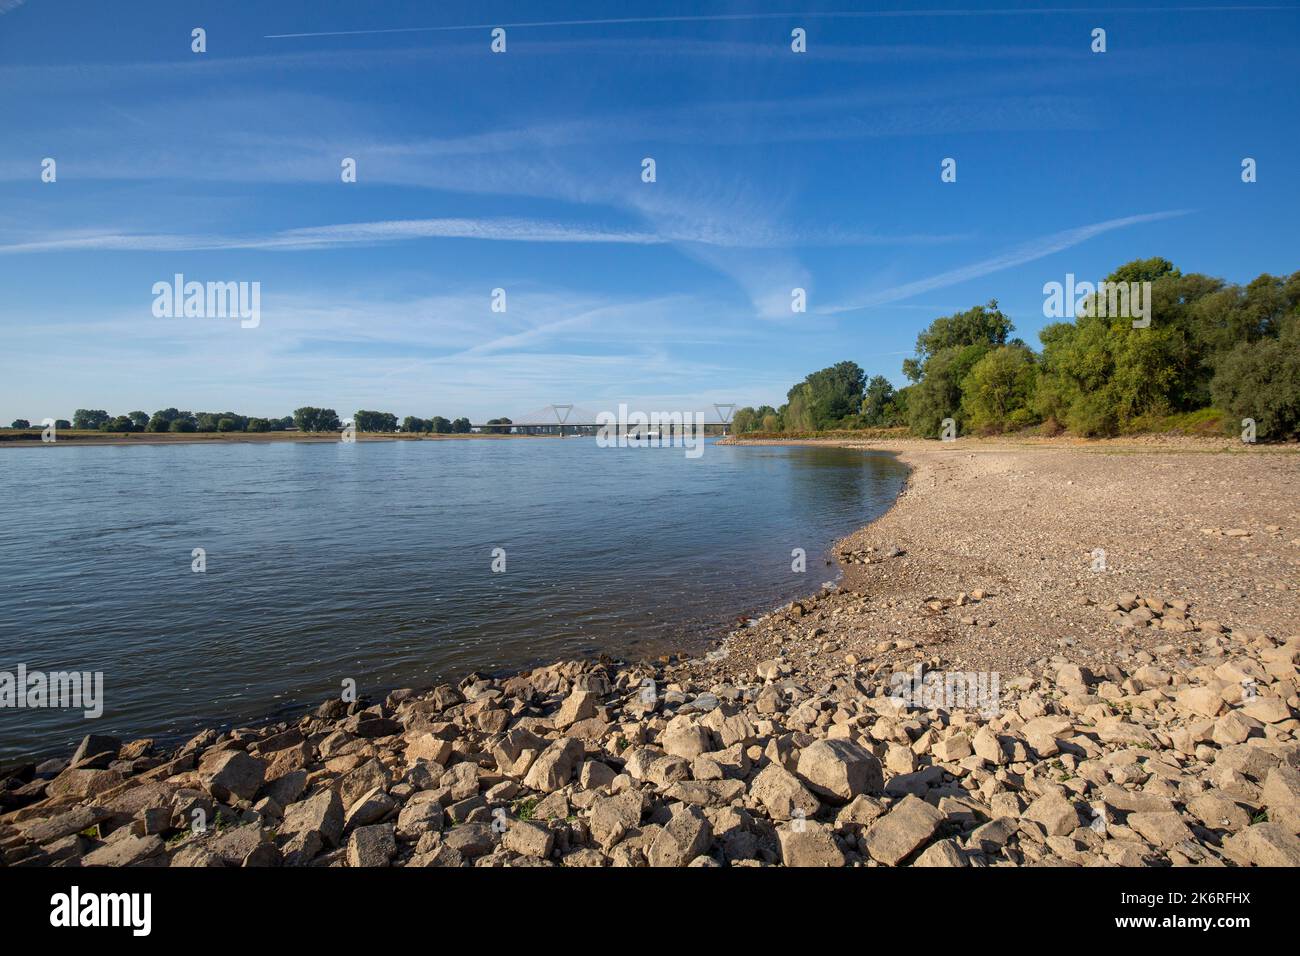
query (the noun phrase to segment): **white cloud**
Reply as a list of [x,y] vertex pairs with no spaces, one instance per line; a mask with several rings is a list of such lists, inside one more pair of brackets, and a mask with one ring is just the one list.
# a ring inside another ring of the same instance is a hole
[[855,301],[831,305],[814,311],[824,314],[836,314],[855,311],[898,301],[925,292],[978,278],[1044,257],[1080,244],[1098,235],[1135,225],[1163,220],[1187,214],[1191,210],[1171,210],[1108,220],[1036,238],[998,255],[928,277],[864,295]]

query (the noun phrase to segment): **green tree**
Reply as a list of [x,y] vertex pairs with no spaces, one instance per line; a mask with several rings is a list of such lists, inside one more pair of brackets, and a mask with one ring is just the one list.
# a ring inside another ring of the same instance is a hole
[[97,430],[111,418],[105,410],[96,410],[78,409],[74,411],[73,428],[80,430]]
[[970,429],[980,432],[999,432],[1021,428],[1033,423],[1036,417],[1032,405],[1035,395],[1037,372],[1034,353],[1022,345],[1007,345],[989,351],[975,363],[961,384],[962,408]]
[[787,396],[787,402],[783,409],[781,417],[786,431],[793,432],[803,432],[815,430],[815,426],[811,410],[811,400],[810,389],[806,381],[792,387]]
[[150,418],[148,414],[142,411],[133,411],[128,414],[134,425],[134,430],[139,431],[144,431],[148,425]]
[[179,410],[175,408],[170,408],[156,411],[150,419],[147,426],[148,431],[153,432],[166,432],[170,430],[170,425],[180,414]]
[[[293,416],[294,425],[300,430],[310,432],[333,431],[341,430],[341,423],[334,409],[305,406],[294,411]],[[358,425],[358,430],[363,430]]]
[[471,423],[469,419],[465,417],[460,417],[453,421],[452,426],[453,433],[462,434],[467,434],[471,432]]
[[448,419],[442,416],[434,416],[431,420],[431,427],[433,432],[440,434],[448,434],[452,432],[452,422]]
[[759,420],[754,409],[750,407],[743,407],[736,410],[732,419],[731,426],[732,433],[741,434],[756,430]]
[[853,361],[842,361],[833,366],[810,374],[805,381],[808,388],[807,395],[809,411],[815,428],[822,429],[833,426],[846,417],[856,415],[862,404],[866,381],[865,372]]
[[864,423],[870,427],[880,427],[892,423],[890,419],[896,391],[887,378],[878,375],[871,378],[866,387],[860,413]]
[[365,410],[358,410],[353,417],[353,421],[358,431],[364,432],[383,433],[396,432],[398,425],[398,421],[395,415],[391,413]]
[[1300,432],[1300,315],[1293,315],[1284,320],[1277,337],[1267,337],[1254,342],[1241,342],[1222,358],[1212,382],[1212,392],[1216,406],[1233,417],[1228,426],[1234,431],[1241,419],[1250,418],[1255,420],[1257,438],[1276,440],[1285,439]]
[[939,437],[944,419],[953,418],[958,432],[964,431],[964,413],[962,407],[962,384],[973,367],[991,349],[987,343],[945,347],[927,357],[923,378],[909,389],[907,401],[908,423],[914,433],[920,436],[931,438]]
[[993,299],[985,305],[934,320],[917,338],[914,358],[906,359],[903,364],[903,372],[912,382],[918,382],[925,376],[925,366],[932,357],[942,351],[970,346],[983,346],[987,348],[1006,344],[1008,335],[1014,328],[1009,318],[999,310],[997,300]]

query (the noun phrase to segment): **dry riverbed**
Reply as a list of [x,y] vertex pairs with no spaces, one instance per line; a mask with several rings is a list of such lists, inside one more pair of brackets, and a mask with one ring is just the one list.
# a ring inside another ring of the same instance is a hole
[[846,574],[836,585],[742,627],[706,655],[652,662],[568,661],[499,680],[471,674],[457,685],[395,692],[378,701],[330,701],[294,722],[199,735],[176,749],[91,735],[70,758],[23,767],[0,783],[0,857],[6,865],[281,866],[717,866],[1300,865],[1300,755],[1298,706],[1300,518],[1295,499],[1300,460],[1295,448],[1252,448],[1204,442],[1024,443],[861,443],[899,454],[913,469],[907,488],[890,513],[838,544]]

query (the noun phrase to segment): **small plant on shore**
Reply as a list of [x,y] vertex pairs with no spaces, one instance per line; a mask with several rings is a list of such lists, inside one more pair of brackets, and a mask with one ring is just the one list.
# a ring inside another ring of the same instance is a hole
[[535,809],[539,801],[538,797],[529,797],[515,802],[512,806],[512,811],[516,818],[522,821],[528,821],[533,819],[535,813]]

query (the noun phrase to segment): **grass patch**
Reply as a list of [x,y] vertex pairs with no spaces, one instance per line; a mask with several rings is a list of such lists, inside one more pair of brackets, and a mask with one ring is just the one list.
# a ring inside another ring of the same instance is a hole
[[529,797],[517,801],[512,804],[512,811],[516,818],[523,821],[533,820],[536,807],[540,799],[536,797]]
[[1150,434],[1173,434],[1206,437],[1220,437],[1231,432],[1225,413],[1213,408],[1205,408],[1194,411],[1165,415],[1147,415],[1138,417],[1129,423],[1121,432],[1125,435]]

